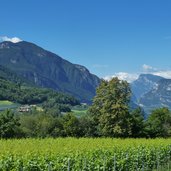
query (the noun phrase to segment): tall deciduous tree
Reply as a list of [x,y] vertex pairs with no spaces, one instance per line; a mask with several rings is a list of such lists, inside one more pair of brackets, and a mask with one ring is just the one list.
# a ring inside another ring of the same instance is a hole
[[91,107],[89,112],[91,113],[93,117],[96,124],[99,135],[105,136],[118,137],[127,137],[131,135],[131,123],[130,125],[131,120],[131,116],[129,110],[129,106],[131,91],[129,85],[126,81],[122,81],[117,78],[113,78],[110,82],[103,80],[100,85],[97,89],[96,92],[96,96],[94,97],[93,104]]
[[167,137],[171,136],[171,113],[168,108],[164,107],[165,108],[159,108],[152,111],[151,115],[149,115],[149,116],[146,123],[146,131],[148,136],[153,137]]

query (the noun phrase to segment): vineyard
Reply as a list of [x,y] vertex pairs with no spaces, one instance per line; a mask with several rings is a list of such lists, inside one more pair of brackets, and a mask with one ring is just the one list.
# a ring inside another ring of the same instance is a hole
[[0,140],[0,171],[59,171],[101,171],[167,171],[171,170],[171,139],[121,139],[99,138],[95,139],[87,138],[75,139],[77,138],[63,138],[53,139],[49,138],[47,139],[34,139],[4,140]]

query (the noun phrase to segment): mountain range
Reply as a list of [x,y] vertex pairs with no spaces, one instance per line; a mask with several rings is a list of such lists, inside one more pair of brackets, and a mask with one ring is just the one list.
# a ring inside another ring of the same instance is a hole
[[[18,43],[6,42],[0,42],[0,77],[16,84],[20,84],[20,83],[37,87],[49,88],[57,91],[66,93],[71,95],[77,98],[82,102],[91,103],[94,96],[97,87],[100,83],[101,79],[94,75],[90,73],[88,69],[82,65],[74,64],[53,53],[46,50],[32,43],[24,41]],[[146,113],[150,113],[151,110],[158,107],[166,107],[171,108],[171,79],[166,79],[162,77],[149,74],[141,74],[138,79],[130,84],[132,92],[131,105],[137,107],[138,105],[143,108]]]
[[100,79],[96,76],[90,73],[86,67],[79,65],[73,64],[57,55],[42,48],[32,43],[27,42],[25,41],[16,43],[8,42],[4,42],[0,43],[0,65],[4,66],[14,72],[19,76],[31,82],[31,83],[41,87],[50,88],[59,91],[67,93],[72,95],[79,99],[81,102],[85,102],[89,103],[92,99],[95,94],[96,87],[100,84]]
[[151,110],[155,108],[166,107],[170,108],[171,110],[171,79],[166,79],[162,77],[150,74],[141,74],[138,79],[131,83],[131,86],[132,92],[135,97],[136,98],[132,98],[136,104],[142,107],[146,113],[150,113]]

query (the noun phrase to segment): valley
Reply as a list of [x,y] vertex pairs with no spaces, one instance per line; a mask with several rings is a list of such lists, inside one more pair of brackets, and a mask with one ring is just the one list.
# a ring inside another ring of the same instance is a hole
[[83,0],[74,0],[70,1],[56,0],[49,1],[35,0],[24,1],[20,0],[1,0],[0,5],[0,95],[0,171],[171,171],[171,67],[170,63],[171,51],[171,1],[153,0]]
[[[4,42],[0,44],[0,132],[1,142],[4,148],[0,157],[0,169],[5,170],[16,170],[20,169],[41,170],[76,170],[81,168],[84,170],[94,170],[95,168],[99,170],[126,170],[144,170],[142,169],[164,171],[161,169],[170,167],[170,139],[150,139],[159,137],[168,138],[171,136],[170,132],[171,126],[171,80],[150,74],[141,74],[138,79],[129,84],[126,81],[120,80],[116,77],[109,81],[105,81],[92,74],[83,66],[73,64],[56,55],[41,48],[34,44],[26,42],[21,42],[16,44],[9,42]],[[4,151],[8,150],[12,144],[14,151],[10,150],[10,155]],[[22,147],[22,151],[19,151],[22,143],[30,149]],[[8,144],[4,139],[10,139],[13,138]],[[42,146],[47,150],[38,148]],[[141,138],[148,138],[148,140]],[[50,150],[57,150],[55,152]]]

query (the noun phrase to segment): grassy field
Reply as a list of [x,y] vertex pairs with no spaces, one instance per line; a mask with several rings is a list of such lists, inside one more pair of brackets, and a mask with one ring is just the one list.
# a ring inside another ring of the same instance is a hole
[[2,100],[1,102],[0,100],[0,105],[12,105],[13,103],[7,100]]
[[71,111],[73,112],[76,117],[81,117],[86,115],[87,114],[88,106],[86,105],[77,105],[79,106],[74,106]]
[[0,100],[0,109],[1,111],[4,110],[18,107],[18,104],[16,104],[7,100]]
[[71,110],[76,117],[81,117],[86,115],[87,111],[88,110]]
[[141,139],[121,139],[99,138],[95,139],[87,138],[82,138],[78,139],[74,138],[61,138],[53,139],[49,138],[47,139],[32,139],[10,140],[0,140],[0,170],[18,170],[39,171],[43,171],[45,170],[50,171],[54,170],[55,171],[59,170],[62,171],[77,171],[81,170],[88,171],[113,171],[135,171],[139,170],[143,171],[152,170],[162,171],[163,168],[165,171],[170,170],[171,166],[170,164],[171,154],[171,139],[157,139],[153,140]]

